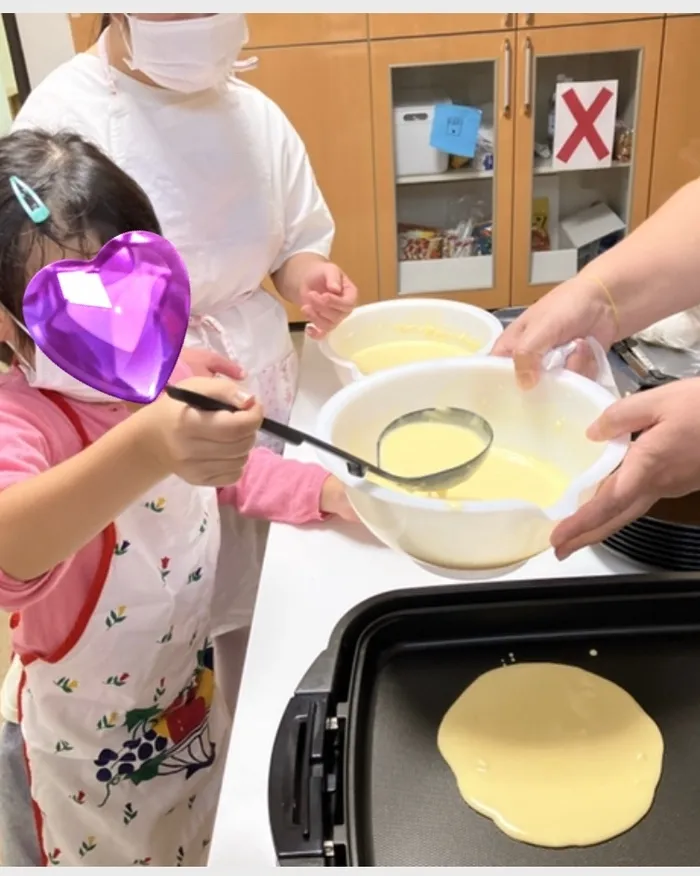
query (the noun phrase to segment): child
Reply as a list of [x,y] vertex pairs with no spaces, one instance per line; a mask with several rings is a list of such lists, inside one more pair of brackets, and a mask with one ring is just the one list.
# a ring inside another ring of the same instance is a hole
[[[299,524],[335,513],[350,516],[342,486],[318,467],[284,460],[269,451],[252,449],[261,419],[261,408],[227,379],[189,378],[183,385],[246,408],[236,414],[198,412],[164,396],[135,412],[67,376],[32,344],[22,325],[22,299],[27,281],[42,266],[62,258],[91,257],[113,236],[131,230],[161,231],[146,194],[96,148],[74,135],[21,131],[0,140],[0,340],[13,348],[17,363],[0,380],[0,608],[11,612],[15,661],[3,688],[5,722],[0,740],[0,842],[4,865],[202,865],[206,860],[224,758],[229,719],[215,682],[209,634],[212,624],[210,605],[219,542],[218,503],[234,504],[242,513]],[[49,220],[35,225],[9,185],[13,175],[28,185],[50,210]]]

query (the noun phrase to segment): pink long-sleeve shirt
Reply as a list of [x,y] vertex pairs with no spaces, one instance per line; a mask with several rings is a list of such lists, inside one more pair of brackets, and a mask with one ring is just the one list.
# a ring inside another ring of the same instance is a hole
[[[22,622],[13,632],[13,649],[19,655],[31,653],[45,658],[57,649],[74,626],[96,571],[101,553],[101,537],[97,537],[65,562],[42,577],[27,582],[18,580],[0,571],[0,609],[9,612],[22,611]],[[20,371],[14,369],[0,378],[0,490],[54,466],[81,451],[81,442],[73,426],[55,404],[29,385]],[[252,451],[241,479],[236,484],[219,490],[220,503],[234,506],[243,515],[296,524],[318,521],[323,517],[320,511],[321,489],[328,475],[321,467],[284,459],[263,448]],[[129,416],[123,405],[92,404],[70,401],[92,442]]]

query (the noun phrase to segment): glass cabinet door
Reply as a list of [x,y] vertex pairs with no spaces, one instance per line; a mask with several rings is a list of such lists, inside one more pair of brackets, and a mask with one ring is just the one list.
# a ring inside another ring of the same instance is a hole
[[508,305],[511,220],[511,190],[514,135],[511,108],[513,92],[514,33],[378,41],[371,44],[380,298],[411,295],[440,295],[492,308]]
[[520,31],[518,39],[513,239],[513,305],[529,305],[559,283],[575,275],[590,260],[619,241],[647,216],[657,90],[663,23],[661,19],[625,23]]

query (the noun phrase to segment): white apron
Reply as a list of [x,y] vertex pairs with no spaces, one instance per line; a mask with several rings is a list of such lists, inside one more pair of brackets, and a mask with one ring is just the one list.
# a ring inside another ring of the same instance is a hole
[[[238,108],[235,90],[186,95],[146,86],[113,70],[107,61],[103,34],[97,46],[111,87],[108,154],[148,193],[166,237],[175,245],[187,265],[192,284],[193,312],[187,345],[205,346],[237,360],[247,370],[246,388],[257,396],[269,417],[288,423],[297,385],[298,365],[283,306],[260,286],[285,243],[284,199],[276,196],[270,161],[260,162],[261,138],[254,121]],[[213,614],[217,622],[213,636],[250,624],[258,585],[269,523],[243,518],[230,508],[221,508],[222,540]],[[260,434],[260,443],[281,453],[281,441]]]
[[[102,563],[92,589],[93,600],[62,650],[47,661],[25,657],[19,696],[20,722],[26,750],[36,823],[46,863],[68,866],[205,865],[219,793],[229,718],[213,678],[210,609],[219,536],[216,490],[195,488],[174,477],[168,478],[105,530]],[[76,427],[85,446],[89,443],[79,419],[65,398],[49,395]]]

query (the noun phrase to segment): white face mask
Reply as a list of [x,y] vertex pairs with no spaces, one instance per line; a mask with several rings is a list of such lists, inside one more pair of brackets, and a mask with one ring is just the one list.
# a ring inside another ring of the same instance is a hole
[[127,13],[129,23],[131,56],[127,63],[132,69],[141,71],[160,87],[183,93],[194,93],[221,85],[226,81],[241,50],[248,38],[248,33],[245,15],[241,13],[217,13],[200,18],[165,21],[144,20]]
[[76,401],[92,403],[120,403],[120,400],[105,394],[79,381],[61,369],[48,358],[39,348],[35,348],[34,367],[20,359],[20,368],[24,374],[28,384],[36,389],[51,390]]
[[[77,401],[92,403],[120,403],[120,400],[105,394],[79,381],[61,369],[46,356],[36,345],[33,366],[18,352],[12,344],[8,344],[17,357],[20,368],[30,386],[37,389],[50,390]],[[12,316],[8,314],[20,330],[29,337],[26,327]]]

